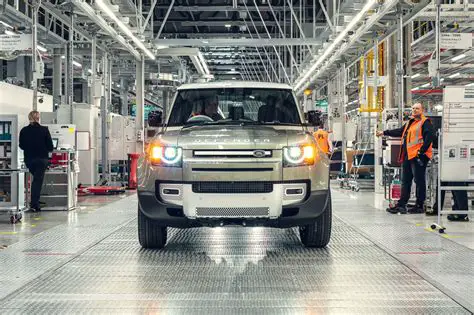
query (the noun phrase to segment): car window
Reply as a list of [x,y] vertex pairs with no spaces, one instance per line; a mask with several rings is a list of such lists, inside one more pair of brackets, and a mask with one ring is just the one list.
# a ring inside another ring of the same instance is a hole
[[168,126],[183,126],[204,116],[203,121],[222,121],[222,123],[243,120],[258,123],[278,123],[301,124],[299,113],[291,89],[241,88],[217,88],[215,89],[192,89],[179,91],[168,120]]

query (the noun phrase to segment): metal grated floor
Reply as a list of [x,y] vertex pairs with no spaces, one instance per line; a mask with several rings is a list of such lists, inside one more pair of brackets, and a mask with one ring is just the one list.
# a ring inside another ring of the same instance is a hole
[[470,314],[465,309],[349,226],[335,217],[333,237],[329,247],[321,250],[307,249],[301,246],[295,230],[232,227],[185,230],[172,230],[166,250],[142,250],[138,244],[135,220],[114,232],[109,236],[52,272],[47,273],[0,301],[0,314],[47,314],[147,314],[154,313],[177,314],[220,314],[227,313],[250,314],[400,314],[404,313],[455,314]]

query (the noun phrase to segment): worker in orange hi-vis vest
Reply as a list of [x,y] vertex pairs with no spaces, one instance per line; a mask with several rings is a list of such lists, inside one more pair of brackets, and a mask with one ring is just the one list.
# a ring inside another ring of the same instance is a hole
[[328,155],[332,152],[332,144],[330,140],[329,139],[329,132],[323,129],[324,127],[322,123],[318,128],[318,130],[313,133],[313,135],[317,143],[318,148],[323,152]]
[[412,115],[409,121],[403,126],[397,129],[381,131],[377,131],[377,136],[382,136],[401,137],[401,149],[399,158],[402,163],[402,188],[401,197],[396,206],[392,208],[388,208],[387,211],[393,214],[402,213],[404,214],[408,212],[406,206],[411,194],[412,181],[414,180],[416,184],[416,203],[414,207],[410,209],[411,213],[424,213],[424,204],[426,197],[426,167],[433,154],[432,145],[436,133],[430,120],[424,116],[424,109],[422,103],[415,103],[412,107]]

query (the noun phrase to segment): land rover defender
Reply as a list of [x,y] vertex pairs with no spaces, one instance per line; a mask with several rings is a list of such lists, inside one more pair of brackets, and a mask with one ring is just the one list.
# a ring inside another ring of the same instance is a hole
[[329,161],[327,156],[319,150],[311,132],[311,125],[306,123],[290,86],[273,83],[231,81],[181,85],[178,89],[169,113],[162,121],[160,131],[148,145],[139,163],[138,174],[138,235],[141,246],[145,248],[162,248],[166,245],[168,228],[218,227],[227,225],[258,226],[281,228],[298,227],[301,242],[307,247],[325,247],[330,240],[332,219],[331,199],[329,185]]

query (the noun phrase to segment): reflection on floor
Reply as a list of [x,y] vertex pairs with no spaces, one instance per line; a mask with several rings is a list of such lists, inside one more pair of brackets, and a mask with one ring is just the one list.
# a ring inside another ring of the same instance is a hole
[[72,222],[79,217],[83,217],[89,215],[104,205],[133,194],[133,192],[126,192],[126,194],[109,196],[90,196],[78,197],[79,208],[70,212],[62,211],[44,211],[37,213],[25,212],[22,222],[12,225],[9,222],[9,217],[6,212],[0,214],[0,250],[6,248],[10,245],[32,237],[42,232],[53,228],[58,225]]
[[[68,213],[47,212],[28,216],[21,225],[14,227],[5,222],[0,224],[0,231],[16,231],[15,240],[0,234],[0,243],[10,241],[9,246],[0,252],[0,314],[19,313],[33,314],[52,313],[106,313],[121,314],[158,312],[187,314],[192,313],[220,314],[227,313],[288,314],[312,313],[377,314],[392,313],[469,314],[465,307],[473,310],[474,261],[473,250],[425,229],[423,223],[413,224],[417,217],[391,215],[373,205],[374,195],[333,190],[333,200],[335,213],[333,236],[328,248],[319,250],[302,247],[295,230],[232,227],[183,230],[172,230],[166,250],[142,250],[137,242],[136,211],[137,197],[104,199],[100,197],[83,200],[84,208]],[[32,227],[21,227],[36,223],[42,229],[40,234]]]

